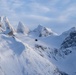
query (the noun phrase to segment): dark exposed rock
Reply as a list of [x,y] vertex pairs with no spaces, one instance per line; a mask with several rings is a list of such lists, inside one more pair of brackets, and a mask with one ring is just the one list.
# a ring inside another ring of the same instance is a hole
[[56,74],[59,75],[69,75],[66,73],[61,71],[57,68],[58,69],[54,70],[54,75]]
[[41,45],[35,44],[35,47],[39,49],[44,50],[47,48],[45,47],[44,47]]
[[72,31],[66,39],[65,39],[61,45],[61,48],[67,48],[76,46],[76,31],[73,32]]

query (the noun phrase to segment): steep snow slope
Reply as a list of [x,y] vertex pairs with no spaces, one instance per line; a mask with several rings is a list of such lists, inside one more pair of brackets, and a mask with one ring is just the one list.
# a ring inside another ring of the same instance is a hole
[[21,41],[16,38],[7,36],[2,34],[0,34],[0,42],[1,40],[0,45],[0,75],[57,75],[61,74],[61,73],[51,62],[46,59],[42,57],[37,53],[30,47],[26,44],[21,42]]
[[[68,31],[63,33],[66,33],[59,36],[51,37],[43,38],[40,40],[44,39],[42,40],[47,43],[49,45],[51,45],[51,47],[55,48],[51,50],[53,50],[51,56],[51,58],[47,55],[49,58],[47,58],[53,62],[51,63],[54,63],[59,69],[60,70],[68,74],[69,75],[76,75],[76,63],[75,65],[76,61],[76,57],[75,59],[76,55],[76,28],[74,27],[72,28]],[[68,35],[65,35],[66,34]]]
[[65,75],[76,75],[76,64],[75,66],[76,60],[75,62],[76,58],[75,60],[76,54],[76,50],[75,52],[76,48],[76,30],[74,26],[73,28],[72,28],[66,32],[64,32],[65,34],[58,35],[56,36],[42,37],[41,38],[37,37],[35,38],[39,40],[37,41],[35,41],[34,44],[35,46],[34,47],[35,49],[34,50],[40,55],[45,58],[46,58],[57,66],[59,69],[60,70],[68,74],[63,74]]
[[58,35],[50,29],[46,27],[44,27],[40,25],[29,34],[40,37],[46,37],[52,35]]
[[[58,67],[58,68],[62,70],[70,75],[76,75],[76,57],[75,59],[76,55],[76,31],[74,30],[72,30],[65,39],[62,43],[59,50],[59,53],[56,57],[56,59],[59,61],[57,62],[56,63]],[[61,62],[62,62],[62,63],[61,64]]]

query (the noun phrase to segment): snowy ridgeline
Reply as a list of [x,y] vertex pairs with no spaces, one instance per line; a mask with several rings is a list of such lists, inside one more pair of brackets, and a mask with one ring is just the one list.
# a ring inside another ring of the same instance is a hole
[[0,17],[0,32],[2,32],[6,34],[13,35],[15,32],[27,35],[29,34],[30,35],[41,37],[46,37],[52,35],[56,35],[58,34],[54,32],[50,29],[46,27],[44,27],[40,25],[37,26],[39,27],[35,28],[37,29],[31,30],[21,22],[18,23],[18,25],[17,29],[13,28],[9,21],[7,17]]
[[12,25],[10,23],[7,17],[0,17],[0,75],[76,75],[76,43],[76,28],[74,27],[67,31],[62,33],[63,34],[59,35],[58,34],[54,32],[50,29],[46,27],[44,27],[40,25],[35,29],[32,31],[21,22],[19,22],[17,29],[14,29]]
[[7,17],[0,17],[0,33],[2,33],[10,35],[14,35],[14,33],[18,32],[16,33],[28,34],[30,32],[29,28],[25,26],[25,25],[20,22],[19,22],[17,30],[16,31],[14,27],[13,29],[13,27],[10,23]]

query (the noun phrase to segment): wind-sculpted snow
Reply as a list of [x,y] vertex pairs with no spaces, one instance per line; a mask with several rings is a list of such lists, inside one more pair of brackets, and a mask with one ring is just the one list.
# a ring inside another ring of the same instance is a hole
[[12,51],[16,53],[14,54],[20,55],[25,49],[25,45],[17,39],[18,38],[13,37],[1,36],[2,39],[4,39],[9,47],[9,49],[14,50]]
[[2,34],[0,34],[0,75],[54,75],[52,74],[57,75],[61,74],[59,73],[61,72],[57,71],[57,73],[55,73],[55,70],[58,70],[56,67],[56,66],[51,63],[48,59],[44,58],[34,51],[32,47],[31,47],[27,44],[24,42],[24,43],[19,40],[19,39],[14,36],[10,36]]

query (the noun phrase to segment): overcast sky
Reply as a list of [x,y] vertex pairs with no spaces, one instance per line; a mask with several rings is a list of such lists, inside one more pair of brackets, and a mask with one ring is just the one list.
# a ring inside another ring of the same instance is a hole
[[27,26],[31,28],[35,28],[36,26],[40,24],[47,27],[51,27],[50,28],[58,33],[62,33],[64,31],[69,29],[70,28],[74,26],[76,26],[76,0],[0,0],[0,16],[7,16],[12,24],[12,25],[17,26],[18,22],[21,21]]

